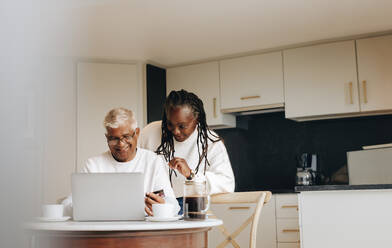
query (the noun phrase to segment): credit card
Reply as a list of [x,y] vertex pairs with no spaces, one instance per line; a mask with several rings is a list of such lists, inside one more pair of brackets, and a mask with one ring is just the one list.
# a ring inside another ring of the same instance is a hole
[[163,189],[159,190],[153,192],[154,194],[158,194],[159,196],[164,197],[165,196],[164,191]]

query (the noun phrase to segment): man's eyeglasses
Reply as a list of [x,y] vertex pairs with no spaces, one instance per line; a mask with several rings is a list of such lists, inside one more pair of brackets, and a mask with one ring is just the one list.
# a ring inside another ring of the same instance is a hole
[[132,135],[125,135],[120,138],[116,137],[106,136],[108,144],[111,146],[119,144],[120,141],[122,141],[128,144],[128,143],[132,142],[132,140],[136,132],[136,130],[135,130]]

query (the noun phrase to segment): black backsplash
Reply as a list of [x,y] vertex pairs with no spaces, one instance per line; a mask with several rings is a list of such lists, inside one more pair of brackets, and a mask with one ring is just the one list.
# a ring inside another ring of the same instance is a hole
[[248,121],[248,129],[224,129],[216,131],[224,140],[232,165],[236,179],[236,191],[261,190],[278,190],[290,189],[294,187],[297,161],[296,156],[304,152],[318,154],[318,166],[321,172],[328,178],[341,167],[347,164],[346,151],[361,150],[364,145],[392,143],[392,116],[381,116],[348,118],[301,122],[285,119],[284,112],[275,113],[244,116],[238,116],[237,121]]

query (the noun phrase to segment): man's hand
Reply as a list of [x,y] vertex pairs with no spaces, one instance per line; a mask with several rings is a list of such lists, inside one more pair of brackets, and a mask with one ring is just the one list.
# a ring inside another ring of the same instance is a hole
[[165,202],[164,198],[163,198],[157,194],[151,193],[147,193],[145,199],[145,209],[146,213],[150,216],[153,216],[152,208],[152,204],[159,203],[165,203]]
[[191,172],[191,170],[188,165],[185,159],[176,157],[174,157],[169,163],[170,168],[174,169],[181,173],[184,177],[188,178],[190,176]]

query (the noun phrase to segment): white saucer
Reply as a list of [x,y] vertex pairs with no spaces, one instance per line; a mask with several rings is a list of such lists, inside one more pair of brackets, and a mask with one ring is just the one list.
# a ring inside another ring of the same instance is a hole
[[39,217],[34,218],[39,221],[48,222],[60,222],[69,220],[72,217],[68,216],[64,216],[60,218],[55,218]]
[[183,217],[180,215],[176,215],[178,216],[168,217],[161,217],[147,216],[146,219],[147,221],[160,222],[174,221],[178,220]]

